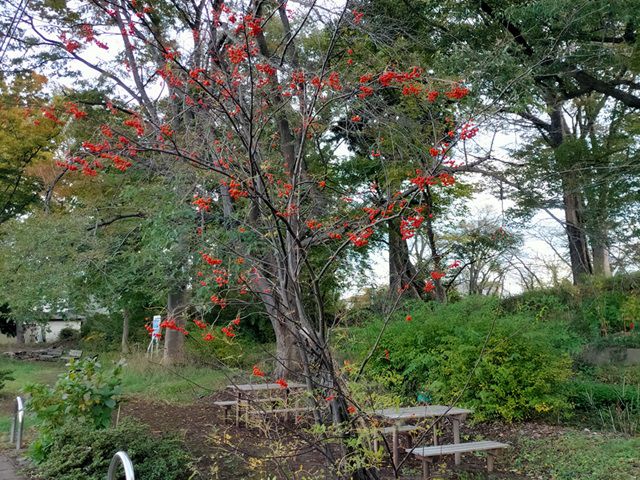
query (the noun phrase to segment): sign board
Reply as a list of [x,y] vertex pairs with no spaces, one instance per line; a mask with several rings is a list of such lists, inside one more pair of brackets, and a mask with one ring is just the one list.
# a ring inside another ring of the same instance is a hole
[[159,315],[154,315],[152,324],[153,330],[153,336],[157,338],[156,335],[159,335],[161,332],[160,324],[161,322],[161,316]]
[[159,349],[159,339],[161,335],[161,326],[160,328],[161,320],[161,315],[154,315],[152,323],[152,329],[151,339],[149,345],[147,349],[147,356],[153,357],[154,353]]

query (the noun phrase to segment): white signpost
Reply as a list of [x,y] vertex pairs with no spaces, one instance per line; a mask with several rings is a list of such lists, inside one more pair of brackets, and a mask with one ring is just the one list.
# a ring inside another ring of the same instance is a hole
[[161,335],[161,329],[160,325],[161,321],[161,315],[154,315],[152,325],[153,330],[151,334],[151,340],[147,349],[147,356],[153,357],[154,354],[159,351],[159,339]]

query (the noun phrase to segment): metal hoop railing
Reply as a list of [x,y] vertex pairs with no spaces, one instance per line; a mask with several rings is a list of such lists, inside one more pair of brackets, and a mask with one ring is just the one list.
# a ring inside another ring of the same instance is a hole
[[108,472],[107,476],[107,480],[114,480],[114,476],[117,471],[118,461],[123,465],[126,480],[135,480],[134,470],[132,462],[127,453],[123,451],[120,451],[115,454],[110,463]]
[[16,450],[20,450],[22,443],[22,438],[24,426],[24,403],[21,397],[19,395],[16,399],[14,406],[14,414],[11,426],[10,442],[16,444]]

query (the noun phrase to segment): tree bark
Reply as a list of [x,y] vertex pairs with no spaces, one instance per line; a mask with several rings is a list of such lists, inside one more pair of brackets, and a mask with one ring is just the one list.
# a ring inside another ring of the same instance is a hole
[[130,350],[128,342],[130,323],[130,315],[128,309],[123,309],[122,313],[123,317],[123,326],[121,344],[121,353],[128,354]]
[[16,320],[16,343],[22,346],[25,342],[25,334],[24,336],[25,330],[24,325],[22,321]]
[[563,181],[563,199],[565,214],[566,227],[573,281],[576,285],[584,282],[585,277],[593,273],[591,261],[589,255],[587,241],[582,213],[583,209],[581,196],[567,185],[568,182]]
[[[165,329],[165,337],[162,364],[166,366],[174,365],[184,363],[185,359],[184,348],[184,333],[170,329]],[[170,292],[168,296],[167,311],[167,320],[174,320],[178,327],[184,327],[186,323],[187,293],[183,288],[179,288]]]
[[405,292],[414,297],[421,298],[421,288],[416,269],[410,257],[407,241],[403,239],[400,230],[400,223],[399,219],[394,219],[387,222],[388,228],[388,236],[389,242],[388,246],[389,262],[389,284],[390,294],[393,295],[399,292]]
[[271,319],[276,338],[276,363],[274,373],[275,378],[287,378],[296,377],[302,370],[302,366],[300,350],[296,337],[291,329],[293,322],[280,319],[275,320]]
[[[430,249],[435,272],[443,272],[442,263],[442,256],[437,247],[433,225],[432,217],[431,217],[433,210],[433,198],[430,190],[428,187],[423,194],[428,208],[426,218],[425,218],[427,238]],[[443,304],[447,302],[447,298],[446,291],[440,278],[433,280],[435,286],[434,293],[436,301]]]
[[597,242],[597,243],[592,241],[593,259],[593,270],[596,275],[607,277],[611,277],[612,273],[610,263],[609,247],[605,243]]
[[[584,283],[585,277],[592,274],[592,267],[589,255],[584,217],[584,205],[579,185],[576,177],[569,167],[565,167],[566,171],[561,177],[561,182],[563,197],[563,204],[565,216],[565,230],[567,235],[573,281],[574,284]],[[551,110],[548,143],[553,148],[557,163],[561,166],[570,164],[565,159],[566,152],[562,152],[562,148],[567,140],[573,135],[565,120],[562,101],[555,100],[549,104]]]

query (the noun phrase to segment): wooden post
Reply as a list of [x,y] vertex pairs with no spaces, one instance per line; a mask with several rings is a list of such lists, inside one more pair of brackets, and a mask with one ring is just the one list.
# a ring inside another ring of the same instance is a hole
[[239,427],[240,421],[240,405],[242,397],[241,393],[238,389],[236,392],[236,427]]
[[[460,418],[456,416],[452,418],[453,432],[454,440],[454,444],[460,444]],[[454,453],[455,461],[455,465],[461,465],[461,453]]]
[[433,431],[433,442],[434,446],[437,446],[438,444],[438,440],[437,423],[435,420],[432,427]]
[[399,461],[399,438],[398,425],[394,424],[393,430],[392,443],[392,449],[394,469],[398,467]]
[[429,480],[430,478],[430,470],[429,459],[423,456],[422,461],[422,470],[423,468],[422,479],[425,480]]
[[487,454],[487,469],[488,473],[493,472],[494,466],[494,458],[495,451],[489,451]]

